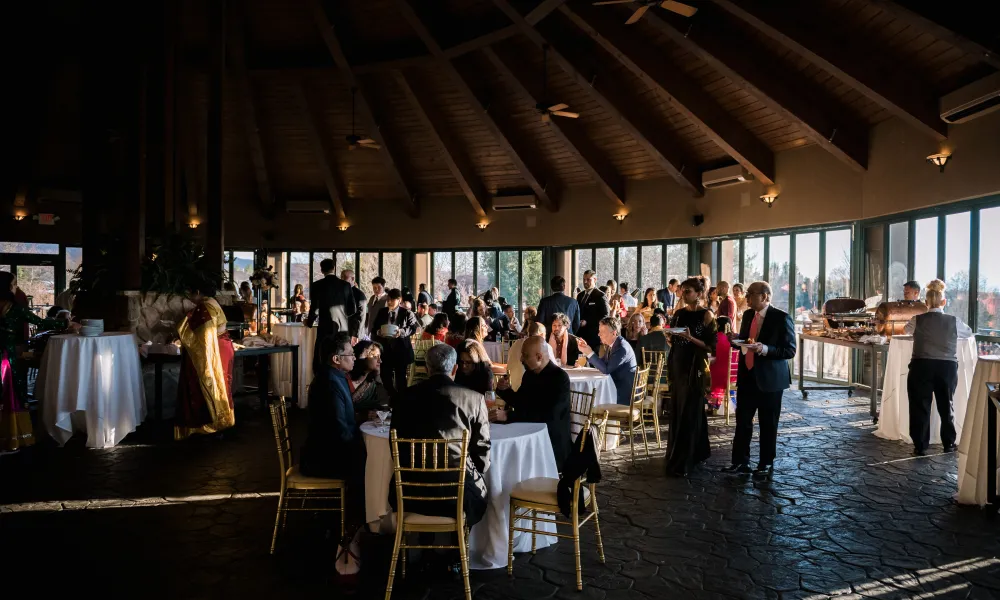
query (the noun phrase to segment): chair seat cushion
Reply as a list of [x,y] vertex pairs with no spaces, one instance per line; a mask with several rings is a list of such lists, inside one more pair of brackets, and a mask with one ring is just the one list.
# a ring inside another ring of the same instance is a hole
[[435,516],[424,515],[416,513],[408,512],[404,514],[404,524],[411,525],[444,525],[455,524],[457,520],[453,517]]
[[297,465],[288,469],[286,476],[287,487],[291,489],[341,489],[345,487],[345,482],[341,480],[329,478],[310,477],[303,475],[299,470]]
[[[557,489],[559,480],[555,478],[538,477],[525,480],[516,484],[511,492],[511,498],[539,504],[546,504],[558,506]],[[590,492],[588,488],[582,487],[585,502],[589,501]]]
[[610,404],[603,404],[595,406],[592,410],[592,416],[598,417],[607,411],[609,419],[614,419],[618,420],[623,419],[628,419],[631,411],[633,418],[638,418],[638,411],[628,405]]

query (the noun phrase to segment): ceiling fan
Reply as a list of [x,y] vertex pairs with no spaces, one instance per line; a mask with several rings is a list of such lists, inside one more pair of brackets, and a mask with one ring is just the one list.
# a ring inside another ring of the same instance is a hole
[[543,122],[549,122],[552,115],[575,119],[580,117],[579,113],[567,111],[568,105],[564,103],[550,104],[548,100],[547,89],[547,61],[548,45],[543,45],[543,77],[542,100],[536,105],[536,109],[540,114]]
[[345,137],[350,151],[359,148],[375,150],[379,150],[381,147],[375,140],[368,137],[364,137],[360,136],[355,133],[355,104],[356,88],[352,88],[352,123],[351,134]]
[[624,4],[628,4],[632,3],[640,5],[626,22],[625,24],[629,25],[638,21],[650,8],[658,5],[667,10],[689,18],[694,15],[698,9],[683,3],[672,0],[605,0],[592,3],[596,6],[601,5]]

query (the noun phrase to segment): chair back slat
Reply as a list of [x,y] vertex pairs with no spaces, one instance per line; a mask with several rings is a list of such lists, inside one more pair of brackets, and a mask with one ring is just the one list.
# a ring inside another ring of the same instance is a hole
[[589,421],[595,400],[596,390],[592,389],[590,392],[586,392],[571,390],[570,394],[571,404],[570,410],[571,414],[570,424],[571,434],[574,436],[578,435],[585,423]]
[[[427,502],[444,502],[457,501],[457,521],[463,524],[463,515],[464,485],[466,473],[466,458],[468,449],[469,431],[463,431],[462,439],[405,439],[397,437],[396,430],[391,429],[390,438],[397,498],[397,511],[401,514],[405,513],[404,504],[405,500]],[[437,474],[447,478],[449,474],[454,474],[454,480],[444,481],[422,481],[418,478],[411,478],[410,474]],[[415,490],[428,489],[438,489],[455,488],[455,493],[432,496],[413,495]],[[457,447],[456,465],[450,465],[449,447]],[[409,455],[404,461],[399,452],[400,445],[410,448]],[[430,463],[427,462],[430,453]]]
[[642,404],[646,396],[648,380],[651,367],[648,366],[641,369],[637,369],[635,376],[633,388],[632,401],[633,408],[637,407],[641,409]]
[[287,404],[283,398],[279,398],[270,404],[269,408],[277,447],[282,485],[284,487],[287,471],[294,464],[292,458],[292,443],[289,431],[287,419]]

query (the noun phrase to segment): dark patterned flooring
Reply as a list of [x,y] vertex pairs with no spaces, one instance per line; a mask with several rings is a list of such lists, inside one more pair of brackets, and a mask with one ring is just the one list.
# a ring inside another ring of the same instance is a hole
[[[516,557],[513,580],[503,570],[472,573],[474,598],[556,598],[609,599],[680,598],[1000,598],[1000,519],[954,503],[957,457],[951,454],[912,458],[907,446],[874,438],[865,398],[846,399],[844,392],[813,392],[805,403],[797,392],[788,392],[781,424],[777,470],[772,482],[760,484],[718,472],[728,461],[731,428],[712,426],[713,458],[687,480],[664,478],[662,452],[632,468],[624,451],[605,459],[605,478],[598,490],[607,564],[598,563],[591,527],[583,535],[584,592],[576,593],[571,543],[565,541],[535,554]],[[28,452],[0,457],[0,574],[8,591],[11,580],[30,582],[34,589],[64,590],[77,597],[196,598],[282,598],[341,595],[331,569],[333,546],[315,519],[293,515],[277,556],[268,555],[278,484],[278,468],[269,420],[248,406],[238,411],[239,425],[222,437],[176,443],[164,441],[151,431],[139,431],[114,450],[91,451],[74,441],[61,450],[44,444]],[[424,575],[412,572],[396,589],[395,598],[458,598],[462,585],[436,573]],[[380,573],[358,591],[358,597],[381,597]]]

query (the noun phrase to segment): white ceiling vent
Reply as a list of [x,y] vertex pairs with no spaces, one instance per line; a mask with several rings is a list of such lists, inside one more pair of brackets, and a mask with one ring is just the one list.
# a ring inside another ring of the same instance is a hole
[[941,119],[950,124],[963,123],[1000,109],[1000,71],[957,90],[942,97],[940,101]]
[[703,172],[702,177],[702,184],[705,189],[714,189],[744,183],[752,180],[753,176],[741,165],[735,165]]

